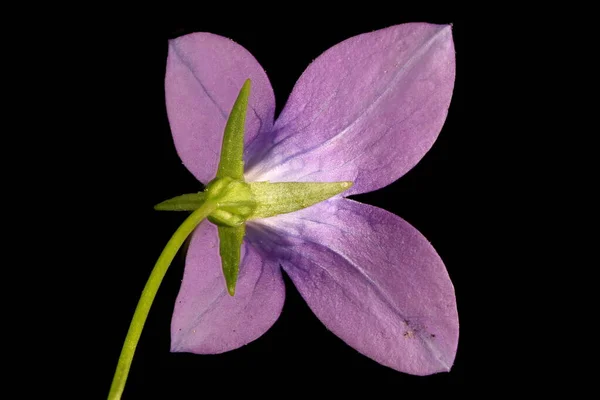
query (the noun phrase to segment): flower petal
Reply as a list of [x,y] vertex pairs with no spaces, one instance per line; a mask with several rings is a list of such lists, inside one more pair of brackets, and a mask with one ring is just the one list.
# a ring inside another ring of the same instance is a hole
[[278,251],[282,265],[310,307],[326,327],[358,351],[382,364],[403,372],[418,375],[424,375],[450,370],[455,357],[459,330],[454,289],[442,260],[427,240],[414,228],[399,217],[384,210],[343,198],[336,198],[296,212],[262,220],[263,229],[279,232],[280,241],[271,247],[270,251]]
[[227,118],[241,87],[248,78],[252,81],[252,89],[246,121],[245,143],[250,144],[259,132],[270,132],[272,128],[275,103],[273,91],[265,72],[253,56],[245,49],[229,39],[209,33],[194,33],[170,40],[165,80],[166,105],[170,124],[177,152],[185,165],[196,178],[206,184],[215,177],[219,159],[222,140]]
[[171,326],[171,352],[189,352],[201,354],[216,354],[238,348],[258,338],[270,328],[280,315],[285,296],[285,290],[279,265],[264,258],[249,244],[243,243],[239,275],[235,296],[230,296],[227,292],[220,261],[217,227],[205,220],[194,232],[187,255],[184,276],[176,303]]
[[354,181],[354,186],[347,194],[363,193],[380,188],[394,181],[411,169],[433,145],[445,120],[454,85],[455,63],[451,26],[420,23],[410,23],[396,26],[351,38],[329,49],[312,63],[298,80],[288,101],[274,127],[274,134],[268,138],[261,136],[263,152],[252,156],[247,166],[246,178],[251,181]]

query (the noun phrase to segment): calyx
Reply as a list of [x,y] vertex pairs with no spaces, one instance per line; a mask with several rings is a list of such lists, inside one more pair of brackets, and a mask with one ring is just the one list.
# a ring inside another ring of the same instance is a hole
[[194,211],[206,204],[212,211],[206,218],[218,226],[219,240],[219,250],[227,291],[234,296],[239,269],[242,244],[246,228],[245,222],[254,219],[266,218],[299,210],[328,199],[343,192],[352,186],[352,182],[347,181],[341,182],[245,182],[243,157],[244,145],[245,118],[247,111],[251,84],[250,80],[246,80],[242,87],[229,115],[225,128],[219,164],[216,173],[216,178],[211,181],[203,192],[181,195],[154,206],[156,210],[175,211]]

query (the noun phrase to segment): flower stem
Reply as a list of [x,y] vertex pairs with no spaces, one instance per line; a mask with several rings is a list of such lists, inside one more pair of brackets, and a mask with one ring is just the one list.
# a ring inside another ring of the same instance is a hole
[[120,399],[123,392],[134,354],[137,345],[151,306],[159,287],[168,268],[183,243],[196,227],[203,220],[217,207],[211,202],[205,202],[202,206],[194,211],[179,227],[168,242],[158,259],[143,290],[128,331],[119,359],[108,397],[109,400]]

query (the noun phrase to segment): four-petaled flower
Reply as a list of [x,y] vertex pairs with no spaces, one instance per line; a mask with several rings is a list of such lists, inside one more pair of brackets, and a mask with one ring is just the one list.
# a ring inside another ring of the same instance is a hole
[[204,184],[215,178],[222,138],[229,111],[245,79],[253,81],[245,126],[244,175],[247,182],[318,182],[353,181],[350,190],[302,210],[247,222],[235,296],[229,296],[223,282],[217,228],[206,220],[193,233],[186,260],[185,272],[173,315],[171,351],[205,354],[223,353],[256,340],[272,326],[280,314],[285,298],[282,267],[313,311],[326,327],[355,349],[382,364],[410,374],[423,375],[449,370],[455,359],[459,328],[454,289],[444,265],[431,244],[414,228],[399,217],[381,209],[348,199],[344,196],[372,191],[390,184],[411,169],[432,146],[446,118],[454,86],[455,62],[451,27],[414,22],[352,37],[325,52],[302,74],[281,114],[274,123],[274,94],[265,72],[249,52],[227,38],[207,33],[190,34],[170,41],[165,85],[168,114],[176,148],[186,167]]

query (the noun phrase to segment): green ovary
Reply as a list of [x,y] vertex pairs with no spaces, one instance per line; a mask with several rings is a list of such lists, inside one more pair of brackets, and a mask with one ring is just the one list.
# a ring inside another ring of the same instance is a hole
[[224,226],[235,227],[240,225],[245,222],[254,211],[257,205],[250,187],[247,183],[227,177],[222,178],[217,178],[210,182],[205,190],[206,200],[216,204],[216,208],[208,217],[209,220],[219,226]]

